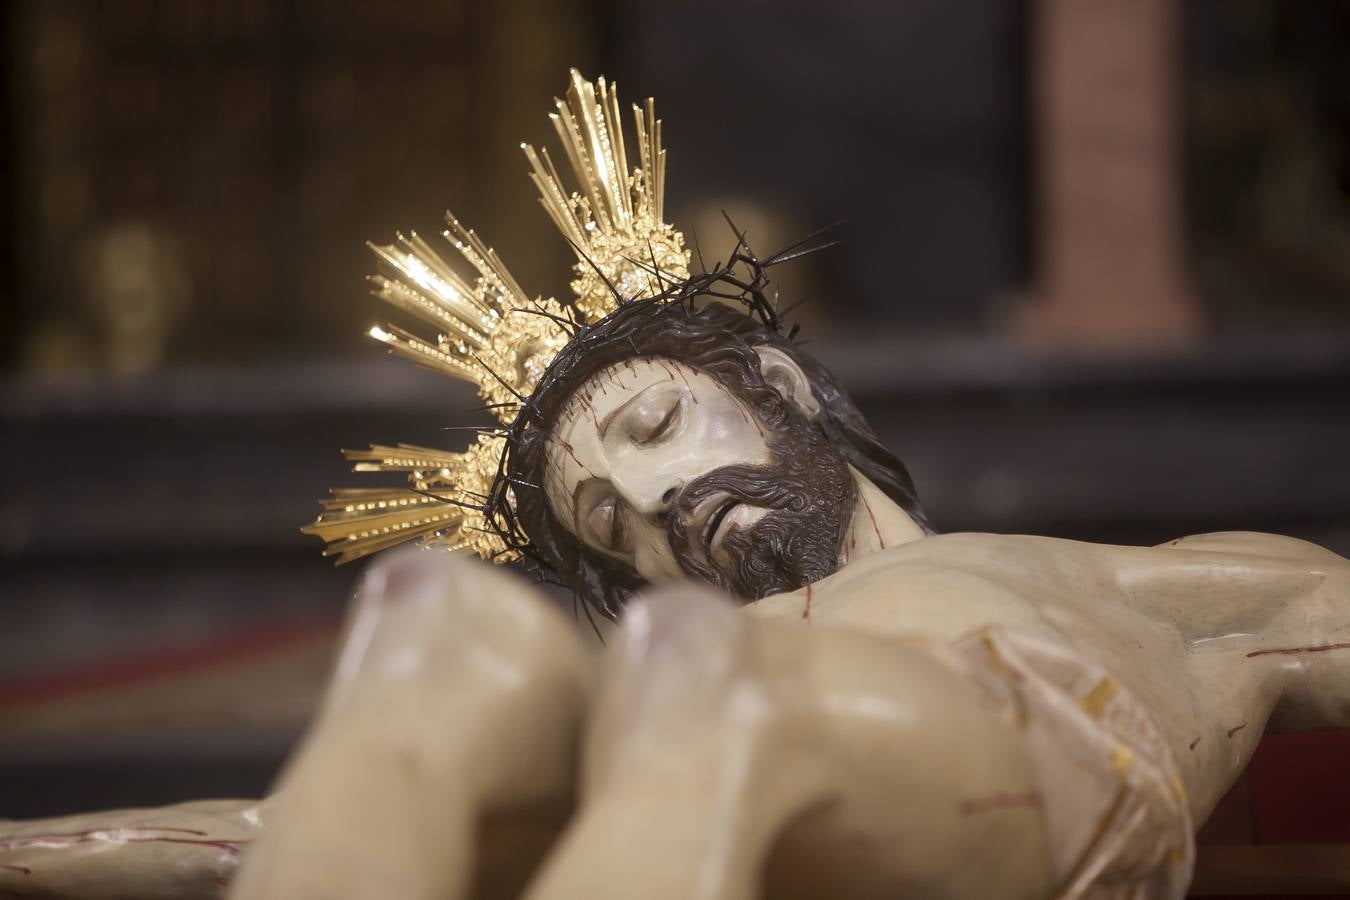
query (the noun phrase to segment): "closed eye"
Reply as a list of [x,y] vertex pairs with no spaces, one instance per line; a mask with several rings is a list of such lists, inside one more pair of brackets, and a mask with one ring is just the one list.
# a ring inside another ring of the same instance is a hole
[[624,505],[616,498],[611,495],[594,506],[586,517],[587,528],[594,542],[602,548],[618,554],[627,553],[629,536]]
[[616,502],[611,520],[611,529],[609,537],[609,548],[617,553],[624,552],[626,543],[627,533],[625,518],[622,505]]
[[683,399],[678,396],[661,419],[646,435],[638,439],[637,443],[641,445],[648,445],[658,442],[670,432],[675,424],[683,405]]

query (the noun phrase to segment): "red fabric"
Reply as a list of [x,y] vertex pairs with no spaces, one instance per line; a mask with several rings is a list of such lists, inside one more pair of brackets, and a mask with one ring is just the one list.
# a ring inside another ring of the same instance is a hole
[[[1283,735],[1268,735],[1263,738],[1249,767],[1251,801],[1256,844],[1350,844],[1350,730]],[[1240,900],[1296,900],[1309,895],[1262,895],[1245,897]],[[1350,895],[1318,895],[1323,897],[1338,896],[1343,900],[1350,900]],[[1231,900],[1223,897],[1210,897],[1205,900]]]
[[160,648],[134,657],[111,660],[39,677],[0,682],[0,711],[40,703],[60,700],[102,689],[170,679],[175,676],[222,665],[238,663],[279,651],[316,639],[332,640],[340,628],[337,621],[324,618],[312,618],[275,622],[258,628],[217,636],[198,642]]
[[1257,844],[1295,843],[1321,844],[1336,843],[1350,844],[1350,730],[1284,735],[1269,735],[1263,739],[1251,763],[1251,791]]

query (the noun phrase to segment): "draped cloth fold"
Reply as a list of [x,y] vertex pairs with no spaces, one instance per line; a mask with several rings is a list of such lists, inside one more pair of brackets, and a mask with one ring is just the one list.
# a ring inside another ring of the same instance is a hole
[[952,645],[971,675],[1012,718],[1024,735],[1036,780],[1059,887],[1055,900],[1178,900],[1184,896],[1191,880],[1195,854],[1193,829],[1186,794],[1174,756],[1147,710],[1106,669],[1059,643],[1000,627],[980,629]]

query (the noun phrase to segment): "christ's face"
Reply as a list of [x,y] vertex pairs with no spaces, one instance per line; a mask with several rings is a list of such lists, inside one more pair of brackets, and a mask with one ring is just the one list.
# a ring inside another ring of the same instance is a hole
[[577,389],[560,411],[549,443],[544,487],[553,515],[589,548],[627,565],[652,583],[688,575],[704,578],[747,599],[801,586],[834,570],[842,518],[852,506],[852,486],[845,463],[804,415],[793,410],[795,428],[773,431],[739,398],[709,374],[668,358],[642,357],[601,369]]

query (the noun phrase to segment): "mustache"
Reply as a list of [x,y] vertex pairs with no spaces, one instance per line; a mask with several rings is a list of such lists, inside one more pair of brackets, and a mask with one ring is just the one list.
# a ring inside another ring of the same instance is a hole
[[[673,503],[666,524],[668,543],[680,568],[686,574],[748,601],[798,588],[832,574],[838,563],[838,551],[857,493],[845,459],[816,424],[790,411],[788,418],[772,431],[769,439],[770,461],[761,465],[731,465],[703,474],[684,485]],[[714,560],[705,541],[712,519],[697,520],[700,507],[726,502],[764,510],[764,514],[748,526],[729,525],[720,541],[719,561]]]
[[690,534],[690,526],[700,504],[712,496],[722,494],[732,501],[770,510],[804,511],[809,502],[809,497],[784,480],[781,469],[769,466],[727,466],[705,474],[685,485],[673,504],[667,524],[668,537],[671,547],[685,552],[699,536]]
[[[813,481],[799,472],[785,471],[785,466],[731,466],[711,472],[688,484],[676,501],[667,527],[669,544],[683,572],[747,600],[796,589],[831,574],[836,565],[836,552],[841,533],[840,511],[851,507],[855,489],[841,465],[837,478],[823,478],[831,484],[822,497],[812,500]],[[704,542],[706,523],[695,533],[691,527],[697,507],[711,496],[726,496],[727,500],[769,510],[749,527],[733,526],[722,539],[722,549],[728,559],[722,564],[712,559]]]

